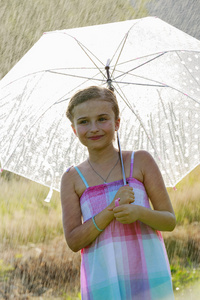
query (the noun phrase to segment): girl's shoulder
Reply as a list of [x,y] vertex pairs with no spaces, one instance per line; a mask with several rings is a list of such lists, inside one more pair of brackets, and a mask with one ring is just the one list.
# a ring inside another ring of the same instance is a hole
[[[62,178],[73,178],[75,176],[76,178],[77,173],[76,169],[74,165],[71,166],[65,169],[67,170],[63,173]],[[76,167],[80,169],[84,168],[86,161],[83,162],[76,166]]]
[[123,152],[122,150],[123,156],[125,159],[129,157],[129,159],[134,151],[134,154],[134,160],[137,159],[137,160],[146,159],[153,159],[153,158],[149,152],[145,150],[135,150],[137,151],[124,150]]
[[[63,174],[61,180],[61,190],[74,192],[75,193],[80,197],[85,189],[85,185],[79,174],[74,166],[69,166]],[[75,166],[78,167],[79,171],[83,172],[84,170],[85,162]]]
[[63,174],[61,180],[61,189],[63,185],[69,185],[73,184],[73,182],[76,170],[75,170],[74,166],[70,166],[70,168],[69,166]]
[[142,182],[144,182],[144,177],[146,173],[146,172],[151,173],[152,165],[156,164],[153,158],[149,152],[145,150],[136,150],[138,151],[125,151],[125,153],[123,153],[124,160],[126,168],[128,169],[130,164],[131,164],[131,156],[133,152],[134,152],[133,171],[133,177]]
[[149,166],[153,165],[151,164],[156,164],[154,159],[153,157],[148,151],[144,150],[137,150],[139,151],[135,151],[134,156],[134,164],[138,166],[139,167],[141,168],[139,169],[149,169]]

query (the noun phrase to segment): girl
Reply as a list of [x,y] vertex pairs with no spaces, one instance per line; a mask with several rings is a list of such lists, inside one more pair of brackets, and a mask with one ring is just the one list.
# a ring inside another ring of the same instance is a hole
[[[88,159],[76,167],[72,167],[63,175],[61,185],[61,201],[62,205],[64,234],[68,245],[75,252],[81,250],[82,261],[81,266],[81,291],[82,299],[107,300],[125,300],[174,299],[168,260],[162,237],[160,231],[173,231],[176,222],[174,212],[160,172],[155,162],[149,153],[145,151],[138,151],[134,152],[126,151],[122,152],[125,170],[127,185],[123,185],[122,175],[118,151],[113,144],[114,136],[120,125],[119,110],[115,94],[106,88],[90,87],[76,93],[71,99],[66,113],[72,124],[72,129],[81,142],[88,150]],[[149,198],[153,207],[153,210],[149,203]]]

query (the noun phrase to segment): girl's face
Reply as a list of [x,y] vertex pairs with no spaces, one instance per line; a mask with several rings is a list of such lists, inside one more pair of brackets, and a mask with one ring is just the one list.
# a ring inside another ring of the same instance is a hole
[[115,131],[119,128],[120,119],[115,120],[115,115],[112,108],[112,104],[106,101],[96,99],[92,99],[94,100],[89,100],[76,106],[73,111],[74,115],[74,121],[72,125],[73,130],[79,139],[81,143],[90,149],[99,149],[103,148],[112,143],[114,136]]

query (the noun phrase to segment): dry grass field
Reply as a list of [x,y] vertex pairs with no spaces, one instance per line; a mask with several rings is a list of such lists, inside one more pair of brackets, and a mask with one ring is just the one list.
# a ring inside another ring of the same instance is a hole
[[[0,299],[80,299],[80,286],[79,281],[80,253],[73,253],[67,246],[64,240],[63,234],[59,193],[54,192],[50,204],[43,201],[48,193],[48,188],[4,171],[0,177]],[[126,20],[145,16],[148,14],[146,7],[147,0],[139,1],[140,5],[135,9],[131,7],[128,0],[93,0],[13,0],[0,0],[0,35],[1,39],[0,48],[0,79],[4,76],[12,67],[32,46],[40,37],[46,31],[92,25]],[[177,185],[177,191],[169,190],[177,218],[177,228],[171,233],[164,233],[166,246],[170,260],[176,299],[196,299],[194,295],[199,291],[199,285],[195,283],[200,279],[199,265],[200,261],[200,235],[199,231],[200,217],[200,168],[199,166]]]
[[100,24],[127,20],[142,17],[147,15],[145,4],[153,0],[139,0],[140,4],[135,10],[131,5],[128,0],[112,0],[108,1],[104,0],[86,0],[82,1],[78,0],[0,0],[0,35],[1,39],[0,48],[0,80],[13,66],[33,45],[41,36],[45,32],[53,30],[95,25]]
[[[1,221],[0,234],[0,298],[7,299],[12,295],[18,299],[31,299],[31,297],[37,297],[57,299],[77,299],[80,287],[79,279],[80,257],[80,253],[73,253],[67,246],[64,239],[62,227],[61,209],[59,193],[54,191],[50,204],[43,201],[48,193],[48,189],[24,178],[3,172],[0,181],[0,217]],[[193,285],[200,279],[200,271],[199,267],[200,259],[200,234],[199,230],[200,218],[200,165],[179,183],[176,191],[170,189],[169,192],[175,211],[177,218],[177,227],[173,232],[167,233],[163,233],[171,265],[174,289],[176,291],[177,299],[184,299],[186,293],[191,295],[194,291]]]

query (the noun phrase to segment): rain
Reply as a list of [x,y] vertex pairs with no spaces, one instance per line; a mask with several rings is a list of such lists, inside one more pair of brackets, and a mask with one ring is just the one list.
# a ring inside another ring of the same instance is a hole
[[[74,253],[68,247],[64,239],[62,224],[62,216],[59,192],[51,189],[51,183],[47,186],[42,185],[11,171],[2,167],[0,177],[0,299],[80,299],[80,253]],[[200,14],[200,2],[196,0],[130,0],[100,1],[83,0],[0,0],[0,34],[1,38],[0,51],[0,79],[2,79],[39,39],[46,32],[88,26],[141,18],[154,15],[200,41]],[[170,262],[175,299],[198,299],[200,290],[200,235],[199,231],[200,215],[200,167],[198,163],[181,181],[176,184],[176,191],[172,188],[167,188],[175,211],[177,222],[177,226],[173,232],[162,232]],[[192,140],[191,136],[185,136],[183,147],[187,154],[188,144],[194,142],[194,153],[200,161],[199,136],[195,133]],[[176,112],[173,116],[174,123],[179,118],[180,112],[176,102]],[[17,155],[17,160],[12,163],[20,167],[22,161]],[[25,153],[29,159],[37,149]],[[16,139],[12,132],[7,132],[8,138]],[[179,124],[180,132],[188,124]],[[47,172],[46,176],[50,183],[52,174]],[[32,141],[37,140],[32,131],[30,135]],[[170,153],[165,153],[170,165]],[[42,165],[39,154],[36,163]],[[196,113],[193,117],[197,121],[200,116]],[[151,116],[146,125],[151,126]],[[79,155],[80,149],[73,149]],[[13,115],[17,116],[18,111],[13,111]],[[31,171],[34,172],[34,165],[31,165]],[[192,118],[189,113],[186,119]],[[156,133],[156,127],[151,131]],[[43,148],[48,151],[46,144]],[[54,155],[61,155],[59,151]],[[30,113],[26,110],[26,116]],[[177,162],[181,161],[179,156]],[[166,138],[165,143],[169,143]]]

